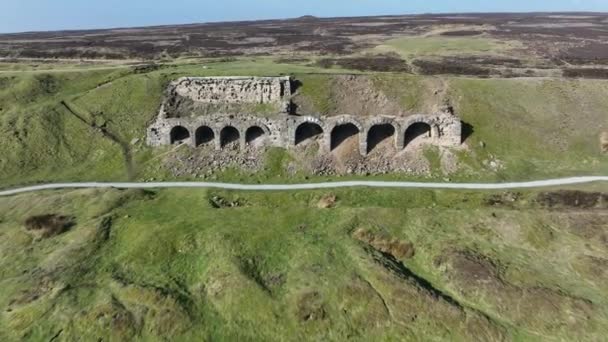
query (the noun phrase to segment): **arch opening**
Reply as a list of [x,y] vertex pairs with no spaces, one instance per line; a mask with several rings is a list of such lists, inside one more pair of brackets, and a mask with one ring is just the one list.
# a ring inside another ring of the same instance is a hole
[[247,144],[255,147],[259,147],[264,142],[266,137],[266,133],[261,127],[257,126],[252,126],[247,129],[246,134],[246,142]]
[[351,123],[344,123],[346,124],[339,125],[333,128],[331,135],[330,150],[332,151],[348,140],[350,140],[359,134],[360,132],[359,128],[355,125]]
[[295,145],[302,143],[310,139],[313,139],[322,135],[324,131],[320,125],[313,122],[304,122],[297,127],[295,134]]
[[186,142],[190,138],[190,134],[189,130],[182,126],[176,126],[171,129],[170,134],[170,143],[173,144],[182,144]]
[[220,139],[221,147],[223,148],[229,145],[238,145],[238,142],[240,138],[240,134],[237,128],[236,128],[232,126],[227,126],[222,129],[220,135]]
[[195,135],[195,142],[196,146],[199,146],[208,144],[213,142],[215,137],[215,133],[214,132],[210,127],[206,126],[201,126],[196,130]]
[[385,124],[381,124],[373,125],[370,129],[368,133],[367,142],[367,153],[369,153],[375,148],[379,145],[384,142],[388,139],[394,136],[396,131],[394,125],[387,123]]
[[415,141],[423,141],[431,138],[431,127],[428,123],[418,122],[409,126],[405,132],[404,137],[404,147],[406,147]]

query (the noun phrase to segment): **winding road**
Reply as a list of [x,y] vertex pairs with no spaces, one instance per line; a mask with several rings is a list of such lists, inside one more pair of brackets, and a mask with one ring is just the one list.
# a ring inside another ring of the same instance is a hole
[[298,184],[242,184],[199,182],[100,182],[65,183],[45,184],[0,191],[0,196],[9,196],[23,193],[47,190],[68,189],[99,188],[141,189],[176,188],[210,188],[251,191],[281,191],[327,189],[354,187],[395,188],[440,189],[473,190],[499,190],[533,188],[583,184],[597,182],[608,182],[608,176],[585,176],[567,178],[542,180],[523,182],[497,183],[449,183],[417,182],[383,181],[352,181]]

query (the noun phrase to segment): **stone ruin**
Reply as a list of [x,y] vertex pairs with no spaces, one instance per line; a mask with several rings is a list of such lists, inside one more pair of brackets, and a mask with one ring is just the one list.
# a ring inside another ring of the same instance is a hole
[[[394,146],[400,151],[415,139],[423,139],[426,143],[441,146],[459,146],[462,142],[462,123],[456,116],[448,112],[431,114],[420,114],[405,116],[374,116],[364,117],[349,115],[326,116],[294,114],[290,112],[293,92],[291,77],[189,77],[178,79],[170,84],[158,117],[148,130],[147,143],[151,146],[186,144],[192,147],[211,145],[219,152],[228,145],[237,142],[241,148],[271,146],[290,148],[312,139],[321,139],[321,152],[330,152],[348,138],[358,134],[359,140],[359,153],[365,157],[380,140],[392,137]],[[276,111],[276,115],[257,115],[245,110],[261,105]]]

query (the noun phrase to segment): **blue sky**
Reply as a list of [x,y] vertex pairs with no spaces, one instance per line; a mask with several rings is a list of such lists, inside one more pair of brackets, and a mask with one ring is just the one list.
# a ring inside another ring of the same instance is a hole
[[204,22],[297,17],[308,14],[325,17],[332,16],[348,16],[394,14],[462,12],[518,12],[541,11],[599,11],[608,12],[608,0],[421,0],[232,0],[0,0],[0,32],[19,32],[23,31],[123,27]]

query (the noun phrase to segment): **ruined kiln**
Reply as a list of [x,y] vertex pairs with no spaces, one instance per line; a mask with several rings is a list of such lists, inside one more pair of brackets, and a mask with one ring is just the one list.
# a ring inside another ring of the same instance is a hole
[[[147,142],[152,146],[183,144],[192,146],[211,145],[219,151],[229,144],[237,141],[241,147],[277,146],[289,148],[312,139],[321,139],[321,149],[327,152],[339,146],[346,136],[358,135],[360,153],[365,156],[373,147],[375,138],[389,133],[397,150],[404,149],[413,138],[423,138],[427,143],[442,146],[457,146],[461,144],[462,136],[461,120],[449,113],[420,114],[405,116],[371,116],[362,117],[345,114],[336,116],[302,115],[293,113],[291,103],[292,91],[292,80],[288,77],[192,77],[178,79],[169,85],[157,119],[148,129]],[[254,115],[259,106],[271,111],[276,115]]]

